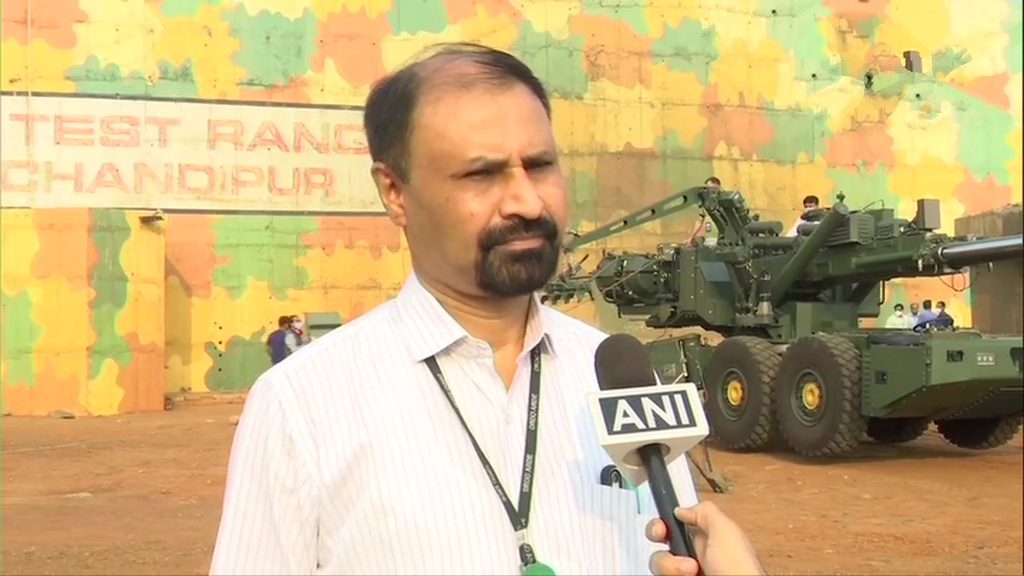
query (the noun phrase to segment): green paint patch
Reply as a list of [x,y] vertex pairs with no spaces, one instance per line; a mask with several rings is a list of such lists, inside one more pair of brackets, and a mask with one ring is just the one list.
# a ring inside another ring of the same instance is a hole
[[90,285],[95,293],[90,303],[92,314],[92,324],[96,339],[89,352],[89,379],[97,378],[105,359],[113,359],[121,367],[127,366],[131,359],[131,348],[117,329],[117,321],[127,302],[129,279],[120,262],[121,253],[131,234],[125,211],[102,209],[92,211],[91,240],[99,254],[99,260],[91,271]]
[[570,99],[582,99],[588,90],[589,80],[584,63],[583,38],[577,35],[573,35],[565,39],[557,39],[547,32],[538,32],[528,20],[518,23],[519,36],[511,49],[539,76],[552,96]]
[[717,47],[717,31],[713,28],[707,28],[698,20],[686,18],[677,26],[666,26],[662,37],[654,40],[651,47],[652,57],[655,64],[666,64],[670,70],[695,74],[704,86],[708,84],[711,64],[719,55]]
[[[675,130],[671,130],[655,141],[655,148],[661,156],[658,166],[653,170],[654,178],[665,185],[669,193],[673,194],[692,187],[701,185],[710,176],[714,174],[713,160],[703,154],[705,136],[702,134],[691,148],[685,145]],[[694,216],[692,211],[685,210],[661,219],[661,230],[682,230],[682,224],[692,220]]]
[[768,122],[772,125],[774,137],[771,142],[758,147],[758,157],[763,160],[785,163],[796,163],[802,153],[808,160],[812,160],[827,151],[825,141],[832,135],[828,120],[828,112],[824,110],[818,111],[803,109],[776,109],[769,106],[763,111]]
[[611,2],[604,0],[582,0],[581,5],[583,12],[595,16],[605,16],[615,20],[624,22],[638,34],[644,36],[650,36],[650,27],[646,12],[647,0],[618,0]]
[[1015,2],[1011,9],[1011,15],[1003,24],[1003,28],[1009,37],[1009,41],[1006,49],[1005,56],[1008,69],[1011,74],[1021,74],[1024,70],[1024,51],[1022,51],[1022,44],[1024,44],[1024,18],[1022,18],[1022,10],[1020,2]]
[[402,0],[393,2],[391,9],[387,13],[387,19],[395,35],[406,34],[414,35],[418,33],[439,34],[449,27],[449,17],[443,0]]
[[309,287],[310,277],[308,270],[296,264],[296,260],[307,252],[302,236],[318,231],[317,218],[301,216],[241,215],[225,215],[212,223],[216,238],[214,250],[219,262],[213,272],[214,285],[225,289],[236,301],[244,294],[251,279],[267,282],[275,298],[282,300],[287,299],[288,290],[300,290]]
[[293,20],[284,15],[264,9],[255,14],[250,14],[244,4],[238,4],[234,9],[224,11],[221,18],[230,24],[230,33],[240,40],[240,47],[234,56],[235,63],[247,71],[247,75],[242,81],[243,85],[253,88],[263,88],[286,85],[295,78],[302,76],[310,70],[310,60],[316,49],[318,34],[318,23],[314,14],[309,8],[304,9],[302,16]]
[[957,48],[943,48],[945,49],[932,53],[932,75],[937,78],[941,78],[947,75],[965,65],[971,61],[966,50]]
[[35,347],[41,336],[41,328],[33,319],[33,302],[28,291],[22,290],[13,294],[5,292],[0,293],[0,317],[2,321],[0,328],[0,346],[7,369],[0,376],[3,386],[25,385],[31,387],[36,385],[35,354]]
[[163,0],[160,4],[161,13],[168,18],[186,17],[187,18],[197,16],[201,6],[220,6],[223,0]]
[[598,206],[597,183],[593,174],[582,170],[575,170],[570,176],[570,218],[570,228],[577,230],[582,222],[595,223],[598,217]]
[[871,169],[862,164],[855,168],[836,167],[829,167],[826,172],[830,180],[835,184],[829,199],[830,203],[835,203],[840,192],[844,194],[847,205],[854,209],[865,209],[888,208],[898,211],[900,206],[901,198],[890,190],[889,183],[889,173],[884,165],[879,165]]
[[191,59],[178,67],[162,59],[158,64],[158,76],[152,83],[140,71],[133,71],[125,75],[116,64],[101,65],[97,57],[89,56],[82,64],[69,68],[65,74],[65,78],[75,83],[77,93],[104,95],[143,96],[178,98],[191,98],[199,96]]
[[211,391],[219,392],[240,391],[248,390],[259,376],[271,366],[270,356],[267,354],[265,341],[266,329],[262,327],[248,338],[236,335],[228,339],[222,349],[212,342],[206,342],[204,349],[213,362],[205,377],[205,383]]
[[827,40],[820,27],[819,22],[828,17],[832,12],[819,0],[761,0],[758,10],[759,15],[768,19],[768,35],[782,45],[786,52],[793,55],[796,67],[796,79],[804,81],[828,82],[820,87],[825,87],[841,75],[841,64],[830,61]]

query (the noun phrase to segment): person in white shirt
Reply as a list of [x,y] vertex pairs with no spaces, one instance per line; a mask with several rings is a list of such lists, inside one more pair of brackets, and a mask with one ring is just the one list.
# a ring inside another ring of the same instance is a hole
[[[697,563],[664,551],[665,525],[656,516],[648,487],[639,492],[599,485],[600,471],[611,462],[598,442],[585,402],[585,394],[597,390],[593,354],[606,334],[541,304],[535,293],[554,275],[567,219],[567,183],[558,158],[546,91],[527,66],[510,54],[473,44],[447,44],[375,84],[367,100],[364,121],[376,185],[390,219],[406,233],[413,269],[398,297],[308,344],[260,377],[250,391],[232,447],[222,517],[210,570],[212,575],[411,574],[620,574],[693,575]],[[745,534],[715,506],[698,500],[684,457],[669,466],[682,505],[678,517],[693,524],[700,565],[707,576],[764,573]]]
[[902,303],[897,303],[894,307],[894,312],[886,321],[885,328],[890,329],[911,329],[914,325],[910,316],[906,315],[904,307]]
[[798,233],[798,229],[800,225],[806,222],[804,215],[809,211],[819,208],[820,202],[818,197],[814,195],[808,195],[803,200],[803,211],[798,219],[787,233],[787,236],[796,236]]

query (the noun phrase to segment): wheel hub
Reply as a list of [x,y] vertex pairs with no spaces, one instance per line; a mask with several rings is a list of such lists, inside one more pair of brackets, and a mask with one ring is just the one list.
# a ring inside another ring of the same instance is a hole
[[726,386],[726,398],[730,405],[737,408],[743,404],[744,396],[744,390],[743,383],[737,379],[731,379]]
[[820,383],[815,380],[808,380],[803,382],[801,392],[801,399],[804,409],[810,412],[816,411],[821,407],[822,391]]

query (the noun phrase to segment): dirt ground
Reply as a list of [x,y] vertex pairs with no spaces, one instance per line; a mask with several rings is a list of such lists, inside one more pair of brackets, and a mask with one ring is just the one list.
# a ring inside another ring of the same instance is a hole
[[[172,412],[77,420],[3,418],[2,569],[3,574],[203,574],[207,568],[218,523],[226,461],[234,428],[228,420],[242,409],[239,403],[180,407]],[[781,454],[738,455],[714,452],[714,465],[735,483],[731,494],[715,495],[702,485],[703,497],[717,502],[750,532],[771,574],[1022,574],[1022,445],[1020,435],[1010,445],[981,454],[951,448],[931,434],[901,448],[866,444],[856,456],[827,464],[803,464]]]

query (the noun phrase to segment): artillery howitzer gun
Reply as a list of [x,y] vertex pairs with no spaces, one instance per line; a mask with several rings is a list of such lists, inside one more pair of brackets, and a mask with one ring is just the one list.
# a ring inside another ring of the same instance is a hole
[[865,433],[878,442],[905,442],[921,436],[932,421],[948,442],[966,449],[988,449],[1009,441],[1020,428],[1024,401],[1021,336],[989,336],[970,329],[957,329],[947,316],[912,330],[861,329],[859,319],[879,317],[888,279],[943,276],[970,267],[1023,257],[1024,241],[1021,235],[984,239],[953,237],[940,233],[938,200],[919,200],[915,219],[901,219],[889,208],[851,210],[840,195],[837,204],[807,214],[795,237],[782,236],[782,223],[763,221],[750,212],[741,193],[697,186],[578,237],[567,245],[568,251],[690,207],[699,207],[717,229],[717,237],[659,246],[655,252],[606,254],[592,275],[580,276],[576,271],[553,280],[546,289],[545,300],[554,303],[580,298],[593,292],[617,307],[621,316],[645,317],[648,328],[698,327],[721,334],[725,340],[711,347],[697,333],[649,343],[653,362],[664,381],[688,379],[703,388],[713,437],[731,450],[762,450],[779,434],[796,453],[812,457],[838,455],[854,448]]

